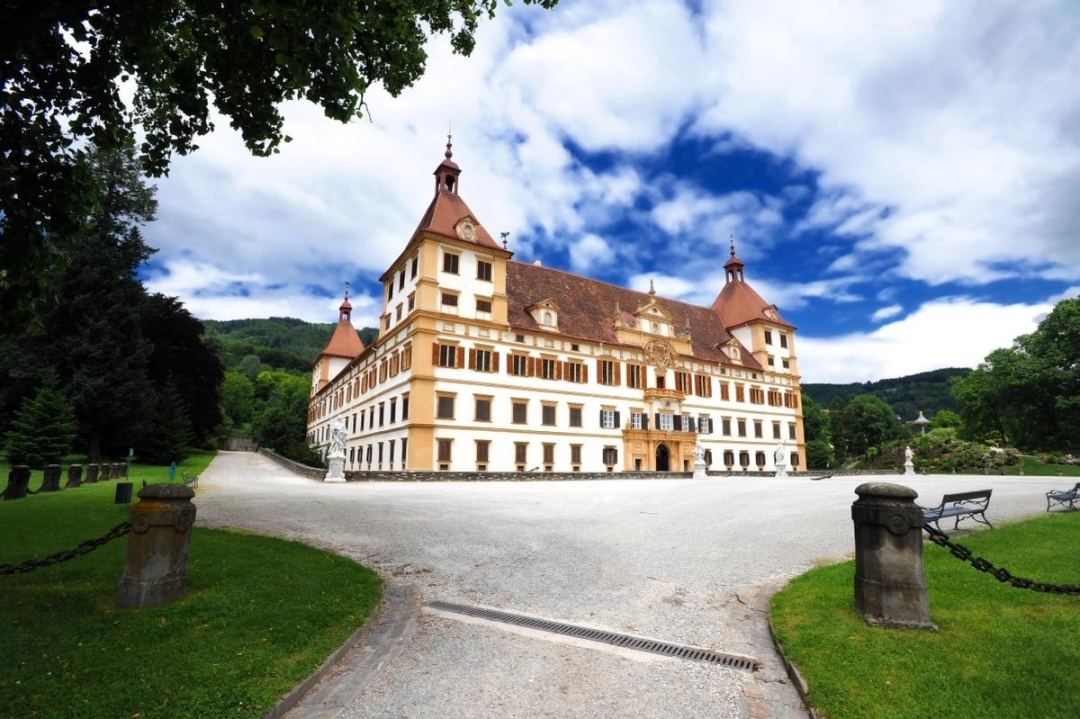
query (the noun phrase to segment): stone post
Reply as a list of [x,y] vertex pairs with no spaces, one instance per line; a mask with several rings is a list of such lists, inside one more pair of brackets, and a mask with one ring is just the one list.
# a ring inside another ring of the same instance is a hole
[[8,483],[3,495],[3,499],[9,500],[25,498],[28,493],[28,486],[30,478],[30,467],[26,465],[15,465],[10,468],[8,479]]
[[105,481],[111,479],[111,463],[99,463],[99,481]]
[[86,479],[87,483],[96,483],[99,478],[99,465],[95,463],[89,463],[87,466],[87,472]]
[[923,556],[923,512],[914,502],[918,493],[908,487],[890,483],[872,482],[859,485],[855,491],[859,498],[852,504],[852,517],[854,524],[856,564],[855,588],[855,607],[868,624],[881,626],[938,629],[930,620]]
[[38,491],[41,492],[53,492],[61,490],[60,482],[61,476],[61,466],[58,464],[47,464],[44,469],[42,484]]
[[73,464],[69,466],[67,476],[67,481],[64,488],[78,487],[81,485],[82,467],[80,464]]
[[131,530],[128,537],[125,567],[119,586],[116,604],[122,608],[138,608],[158,605],[182,597],[186,590],[186,566],[189,549],[190,529],[195,520],[196,508],[191,501],[195,492],[184,484],[152,484],[141,489],[138,494],[139,502],[132,506],[130,514]]

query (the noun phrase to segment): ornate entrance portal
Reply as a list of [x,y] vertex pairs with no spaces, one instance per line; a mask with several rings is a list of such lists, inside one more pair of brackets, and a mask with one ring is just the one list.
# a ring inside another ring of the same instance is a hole
[[663,471],[665,472],[670,470],[670,455],[669,450],[666,444],[661,443],[657,445],[655,459],[656,459],[655,466],[656,471]]

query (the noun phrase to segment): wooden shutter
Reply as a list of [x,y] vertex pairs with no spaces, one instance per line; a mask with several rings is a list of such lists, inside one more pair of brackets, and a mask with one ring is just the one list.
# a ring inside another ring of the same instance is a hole
[[475,348],[469,348],[468,353],[468,363],[469,369],[476,370],[477,368],[477,353]]
[[617,361],[613,361],[613,380],[612,384],[616,386],[620,385],[622,381],[621,378],[621,373],[622,363]]
[[582,365],[582,375],[581,379],[582,383],[588,383],[588,365],[583,362]]
[[615,411],[614,416],[614,420],[615,428],[617,429],[621,428],[621,424],[620,413],[619,411]]
[[604,412],[603,408],[602,410],[601,408],[599,415],[599,427],[603,429]]
[[497,372],[499,368],[500,359],[500,355],[497,351],[492,353],[491,370],[493,372]]
[[456,368],[464,368],[465,352],[463,347],[458,346],[455,353],[456,357]]
[[526,368],[526,376],[532,377],[536,375],[536,359],[530,355],[527,359]]
[[433,366],[438,366],[440,358],[440,345],[437,343],[433,343],[432,348],[432,362]]
[[682,431],[682,415],[673,415],[673,427],[675,431]]

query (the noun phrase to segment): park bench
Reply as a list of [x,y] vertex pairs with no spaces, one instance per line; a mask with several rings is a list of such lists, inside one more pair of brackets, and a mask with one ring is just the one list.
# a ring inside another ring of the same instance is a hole
[[969,517],[992,528],[992,524],[985,518],[985,511],[988,506],[992,490],[986,489],[944,495],[940,503],[934,507],[922,507],[925,522],[934,524],[936,528],[941,532],[939,522],[942,518],[954,517],[954,529],[958,528],[959,520]]
[[185,485],[193,488],[197,488],[199,481],[199,475],[192,475],[182,470],[181,474]]
[[1075,509],[1074,503],[1078,497],[1078,493],[1080,493],[1080,481],[1073,488],[1066,490],[1051,490],[1046,493],[1047,503],[1047,507],[1046,511],[1049,512],[1054,503],[1062,506],[1066,506],[1070,509]]

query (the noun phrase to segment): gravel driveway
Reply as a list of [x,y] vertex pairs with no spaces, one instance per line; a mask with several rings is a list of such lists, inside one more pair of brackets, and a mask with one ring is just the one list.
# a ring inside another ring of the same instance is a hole
[[[199,525],[234,527],[295,539],[338,552],[377,569],[389,583],[414,585],[423,604],[437,600],[488,607],[756,657],[765,667],[756,673],[694,662],[599,650],[423,612],[401,653],[355,691],[338,714],[343,718],[665,717],[800,717],[798,697],[785,681],[764,627],[761,609],[773,588],[817,563],[847,558],[852,552],[851,506],[855,486],[871,478],[737,478],[527,482],[365,483],[325,484],[295,476],[255,453],[221,452],[202,476],[197,499]],[[995,522],[1042,512],[1045,490],[1065,485],[1059,478],[959,476],[902,477],[877,477],[910,485],[920,493],[920,503],[933,504],[946,492],[994,487],[988,518]],[[300,706],[289,717],[316,716]]]

